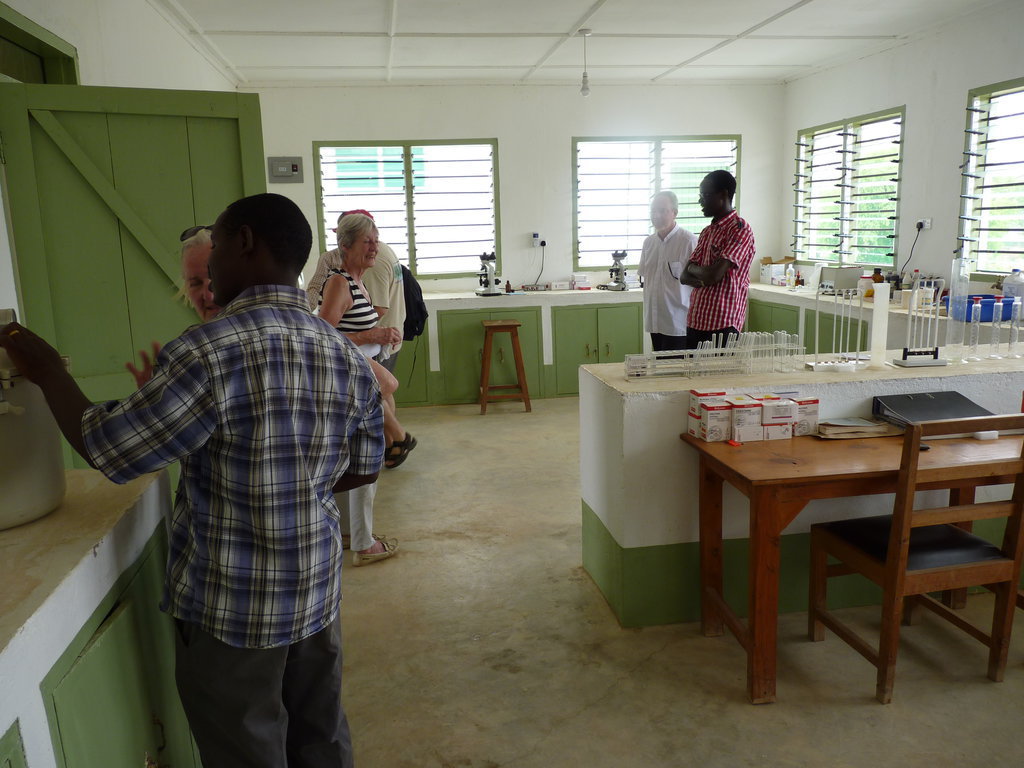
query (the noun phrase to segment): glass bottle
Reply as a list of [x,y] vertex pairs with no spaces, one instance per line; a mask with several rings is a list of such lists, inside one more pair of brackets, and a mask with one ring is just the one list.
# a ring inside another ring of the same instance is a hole
[[1003,297],[998,295],[994,297],[990,333],[990,348],[988,356],[989,359],[1002,359],[1002,355],[999,353],[1001,341],[1003,306]]
[[982,309],[980,296],[973,297],[974,304],[971,307],[968,351],[965,357],[967,361],[972,362],[981,360],[979,353],[979,349],[981,318],[981,313]]

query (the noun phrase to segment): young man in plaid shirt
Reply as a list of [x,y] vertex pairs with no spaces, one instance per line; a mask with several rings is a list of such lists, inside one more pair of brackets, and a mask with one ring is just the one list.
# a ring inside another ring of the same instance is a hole
[[694,286],[687,324],[687,348],[694,349],[702,342],[712,341],[721,347],[729,335],[737,335],[742,328],[746,317],[750,267],[755,253],[754,236],[749,224],[738,216],[732,205],[736,189],[736,180],[728,171],[720,170],[708,174],[701,183],[699,200],[703,214],[713,220],[700,234],[697,245],[680,278],[681,283]]
[[162,607],[175,618],[177,685],[204,764],[215,768],[305,768],[352,765],[349,729],[340,700],[342,658],[339,617],[342,543],[333,493],[374,481],[381,466],[384,446],[379,388],[362,354],[336,331],[309,313],[305,294],[295,286],[311,248],[311,229],[296,204],[281,196],[266,194],[238,200],[224,211],[213,226],[209,268],[215,302],[224,308],[212,321],[191,327],[160,350],[151,379],[126,399],[93,405],[65,370],[56,349],[17,323],[0,329],[0,342],[22,373],[40,386],[66,438],[83,457],[112,480],[121,483],[181,460],[181,476],[170,528],[169,554]]

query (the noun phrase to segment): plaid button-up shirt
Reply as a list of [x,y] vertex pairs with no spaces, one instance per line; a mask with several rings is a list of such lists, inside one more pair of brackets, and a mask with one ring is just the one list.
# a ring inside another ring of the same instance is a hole
[[755,246],[753,233],[748,223],[739,217],[735,210],[718,221],[710,224],[700,233],[697,245],[690,260],[699,266],[707,267],[724,258],[733,264],[720,283],[710,286],[694,288],[691,298],[688,326],[698,330],[711,331],[732,327],[741,331],[746,317],[749,281],[749,270],[755,254]]
[[170,527],[169,555],[162,608],[177,618],[192,622],[234,647],[266,648],[294,643],[330,625],[339,609],[342,543],[332,486],[344,473],[371,474],[380,469],[384,446],[379,388],[362,354],[340,334],[309,313],[304,292],[289,286],[259,286],[245,290],[211,322],[190,328],[160,351],[152,380],[127,398],[87,408],[82,425],[88,456],[109,479],[122,483],[181,459],[181,475]]

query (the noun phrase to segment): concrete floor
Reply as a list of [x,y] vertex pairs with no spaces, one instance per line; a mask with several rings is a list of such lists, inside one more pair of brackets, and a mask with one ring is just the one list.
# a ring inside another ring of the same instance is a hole
[[[1018,626],[1004,683],[987,681],[985,648],[928,613],[904,633],[892,705],[874,702],[874,669],[834,635],[815,645],[805,640],[805,614],[786,614],[780,618],[778,703],[754,707],[745,700],[745,659],[733,637],[704,638],[695,624],[622,630],[581,564],[577,399],[535,400],[533,414],[523,413],[521,404],[500,404],[482,418],[477,406],[405,408],[399,417],[420,442],[403,467],[383,472],[376,504],[376,533],[399,538],[403,551],[394,559],[362,568],[345,567],[343,613],[345,660],[344,695],[360,768],[527,768],[665,766],[869,767],[1024,766],[1024,630]],[[978,617],[990,615],[987,596],[974,596],[967,612]],[[851,609],[846,618],[877,626],[875,610]]]

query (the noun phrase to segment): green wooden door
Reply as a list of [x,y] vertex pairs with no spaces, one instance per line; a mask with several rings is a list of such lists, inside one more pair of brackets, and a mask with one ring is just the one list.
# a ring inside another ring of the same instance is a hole
[[443,403],[476,402],[479,398],[480,366],[482,358],[483,334],[482,321],[490,319],[490,312],[486,310],[450,310],[437,313],[439,349],[443,384]]
[[198,320],[191,308],[177,298],[180,282],[178,234],[189,225],[210,223],[234,199],[265,190],[258,97],[251,94],[0,84],[0,127],[6,164],[9,212],[24,321],[71,358],[72,370],[86,394],[95,400],[123,397],[135,386],[123,365],[153,341],[165,342]]
[[590,306],[581,307],[552,307],[552,328],[556,391],[560,395],[578,394],[578,366],[599,362],[597,308]]
[[637,354],[642,352],[642,304],[637,303],[599,307],[597,311],[598,341],[599,362],[604,363],[623,362],[626,354]]
[[[539,308],[518,308],[491,312],[488,320],[518,320],[522,323],[517,332],[527,383],[531,397],[542,397],[542,390],[540,372],[541,350],[541,326]],[[494,335],[494,346],[490,381],[491,385],[509,385],[517,383],[516,372],[510,334],[503,333]]]

